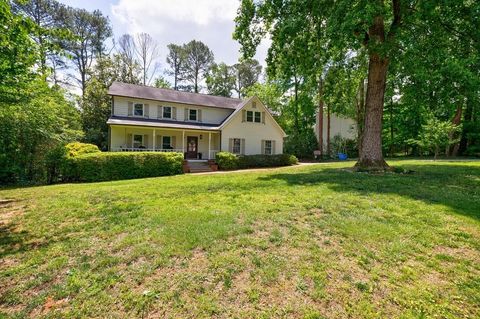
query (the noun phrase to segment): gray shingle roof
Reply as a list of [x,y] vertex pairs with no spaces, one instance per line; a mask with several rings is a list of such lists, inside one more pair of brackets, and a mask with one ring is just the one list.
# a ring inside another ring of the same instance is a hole
[[184,92],[168,89],[164,89],[140,85],[129,84],[118,82],[114,82],[110,87],[108,93],[109,95],[144,99],[168,102],[182,103],[187,104],[231,109],[235,109],[242,103],[241,99],[222,97],[196,93]]

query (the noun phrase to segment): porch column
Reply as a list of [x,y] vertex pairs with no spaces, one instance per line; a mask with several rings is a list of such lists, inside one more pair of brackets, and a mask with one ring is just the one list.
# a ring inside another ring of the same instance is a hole
[[184,146],[185,142],[185,132],[186,131],[182,130],[182,153],[185,153],[185,144]]
[[209,132],[208,145],[208,159],[212,159],[210,158],[211,142],[211,132]]
[[156,129],[153,129],[153,151],[155,151],[156,141]]

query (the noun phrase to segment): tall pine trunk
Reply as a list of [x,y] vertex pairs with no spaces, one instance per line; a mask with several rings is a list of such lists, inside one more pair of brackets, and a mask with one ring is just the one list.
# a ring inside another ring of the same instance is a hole
[[361,148],[359,159],[355,166],[359,170],[386,170],[388,166],[383,157],[382,150],[382,125],[383,113],[384,97],[389,60],[385,57],[381,57],[378,53],[370,53],[369,60],[368,81],[366,98],[364,130],[362,135]]

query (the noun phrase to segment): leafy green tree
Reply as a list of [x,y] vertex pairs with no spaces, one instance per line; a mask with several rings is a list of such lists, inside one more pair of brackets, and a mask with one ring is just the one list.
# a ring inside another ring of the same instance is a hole
[[181,76],[184,62],[185,58],[185,52],[183,46],[174,44],[172,43],[167,46],[169,51],[166,60],[170,68],[167,70],[167,74],[173,77],[174,80],[173,87],[174,90],[178,90],[180,84],[183,80]]
[[28,88],[31,94],[20,102],[4,104],[0,103],[0,149],[0,183],[25,182],[35,181],[40,182],[45,181],[46,175],[44,159],[46,152],[60,143],[66,143],[81,138],[83,134],[81,130],[79,112],[72,103],[67,101],[64,97],[65,92],[57,87],[50,88],[40,77],[39,79],[29,83]]
[[112,30],[108,19],[98,10],[91,12],[84,9],[79,9],[67,7],[58,13],[59,21],[73,34],[70,38],[61,42],[62,47],[70,56],[76,72],[71,75],[82,91],[82,97],[85,93],[88,79],[88,72],[94,60],[102,57],[105,53],[105,42],[112,34]]
[[420,134],[419,138],[416,142],[421,148],[430,151],[434,153],[434,159],[436,160],[442,148],[445,148],[457,142],[458,140],[452,138],[452,134],[459,131],[461,128],[449,122],[437,120],[434,116],[428,120],[426,124],[422,126],[422,130]]
[[165,88],[169,89],[172,88],[172,84],[167,80],[164,77],[160,76],[156,78],[154,82],[154,86],[158,88]]
[[55,0],[16,0],[12,2],[12,7],[15,13],[22,14],[31,19],[35,26],[35,32],[31,34],[32,38],[35,42],[39,50],[39,57],[38,66],[40,72],[47,80],[49,73],[53,73],[52,78],[55,84],[57,83],[57,70],[65,67],[65,59],[58,44],[60,40],[68,36],[68,32],[59,21],[58,13],[64,10],[64,5]]
[[[420,1],[398,0],[386,1],[382,0],[370,1],[324,1],[302,0],[279,1],[269,0],[264,1],[242,0],[236,19],[236,29],[233,37],[241,43],[243,52],[246,57],[251,57],[264,37],[270,34],[272,41],[267,60],[267,74],[280,78],[296,77],[294,83],[296,93],[301,85],[308,83],[314,76],[318,77],[333,62],[353,56],[361,56],[364,51],[368,59],[367,83],[359,159],[356,165],[359,169],[384,170],[388,167],[383,158],[382,147],[382,127],[385,91],[389,66],[396,61],[405,66],[414,61],[408,60],[405,55],[405,51],[417,51],[426,56],[434,56],[436,51],[430,42],[428,46],[418,45],[421,38],[441,33],[443,42],[447,41],[453,48],[457,40],[478,42],[478,2],[466,1]],[[464,28],[472,33],[463,33]]]
[[205,44],[200,41],[193,40],[183,46],[183,50],[185,53],[185,58],[181,70],[181,77],[188,84],[182,87],[184,90],[191,91],[198,93],[200,89],[200,83],[206,76],[214,60],[213,52]]
[[119,73],[121,61],[119,56],[110,57],[106,56],[97,60],[96,65],[89,70],[89,80],[83,96],[81,102],[82,113],[81,114],[82,126],[85,133],[84,142],[91,143],[96,145],[103,150],[108,150],[108,127],[106,123],[111,114],[111,99],[108,94],[108,89],[114,81],[119,80],[120,75]]
[[12,13],[8,2],[0,1],[0,24],[2,27],[2,32],[0,32],[0,102],[15,102],[23,99],[28,92],[25,91],[31,81],[36,78],[32,68],[37,61],[38,56],[37,47],[32,38],[35,31],[35,27],[31,20],[23,16]]
[[235,75],[233,67],[229,66],[222,62],[223,63],[212,65],[206,78],[207,87],[209,94],[228,97],[231,97],[235,84]]
[[253,85],[258,82],[259,77],[262,71],[262,67],[257,60],[253,59],[240,59],[239,63],[235,64],[233,67],[235,71],[235,84],[234,89],[237,93],[239,98],[241,98],[244,91]]

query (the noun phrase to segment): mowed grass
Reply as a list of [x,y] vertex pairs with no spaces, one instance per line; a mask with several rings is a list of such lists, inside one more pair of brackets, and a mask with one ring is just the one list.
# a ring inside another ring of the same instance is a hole
[[0,190],[0,199],[14,201],[0,203],[0,317],[71,318],[431,318],[480,318],[480,161],[394,161],[389,164],[415,171],[410,174],[392,174],[375,175],[348,171],[354,162],[313,165],[260,171],[210,175],[190,175],[89,184],[74,184]]

